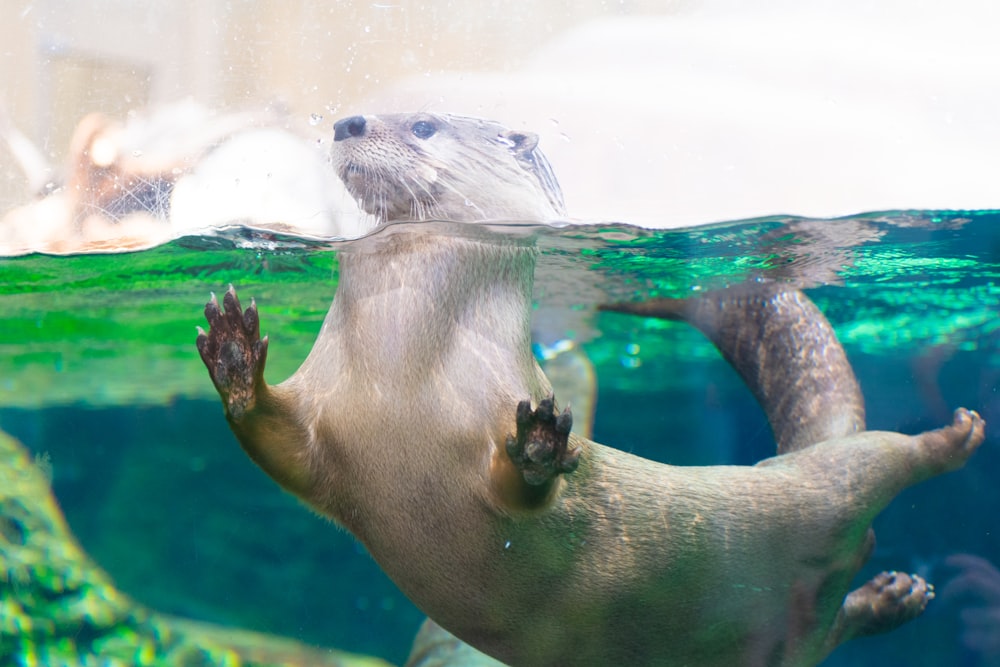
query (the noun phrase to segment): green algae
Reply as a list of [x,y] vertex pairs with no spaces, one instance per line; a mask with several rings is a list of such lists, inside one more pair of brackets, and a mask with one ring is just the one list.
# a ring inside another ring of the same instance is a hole
[[[997,213],[898,212],[831,221],[774,218],[672,231],[650,231],[619,225],[567,228],[540,234],[541,264],[558,267],[537,280],[538,311],[592,309],[595,299],[620,300],[691,296],[702,290],[752,279],[773,279],[803,284],[831,320],[849,351],[885,354],[943,345],[972,350],[995,341],[1000,300],[1000,246],[992,230],[1000,219]],[[254,297],[261,311],[262,333],[269,334],[273,351],[267,367],[268,381],[277,382],[292,374],[311,349],[337,285],[337,248],[302,242],[249,242],[238,237],[234,240],[183,240],[142,252],[80,256],[34,256],[0,259],[0,404],[11,407],[80,403],[91,405],[162,404],[178,398],[214,398],[193,343],[207,297],[233,283],[244,301]],[[631,388],[630,370],[638,366],[718,357],[713,347],[682,325],[602,313],[592,319],[596,333],[582,342],[607,387]],[[574,288],[561,285],[562,263],[593,281],[595,289],[575,298]]]
[[266,326],[289,352],[276,357],[268,373],[278,381],[292,372],[308,350],[325,315],[336,283],[335,252],[271,253],[235,248],[225,252],[196,250],[170,244],[146,252],[65,257],[37,256],[0,259],[0,405],[21,407],[80,402],[96,405],[163,403],[177,397],[207,397],[215,394],[209,382],[206,386],[194,342],[202,310],[211,292],[222,292],[228,284],[238,285],[242,295],[268,305]]

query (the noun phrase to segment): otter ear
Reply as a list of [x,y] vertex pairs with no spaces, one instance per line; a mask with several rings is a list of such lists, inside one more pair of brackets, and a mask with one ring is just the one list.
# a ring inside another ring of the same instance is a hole
[[553,208],[561,215],[566,211],[560,186],[546,158],[538,148],[539,136],[534,133],[518,131],[507,129],[498,136],[509,145],[515,159],[520,166],[536,178],[552,204]]
[[512,130],[505,130],[500,136],[510,142],[512,146],[513,152],[519,154],[528,153],[535,149],[539,142],[539,138],[537,134]]

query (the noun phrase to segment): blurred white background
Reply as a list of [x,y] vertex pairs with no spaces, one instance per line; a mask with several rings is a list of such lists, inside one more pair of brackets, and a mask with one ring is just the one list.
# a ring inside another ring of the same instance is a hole
[[[12,121],[55,165],[64,161],[75,124],[94,110],[125,120],[128,113],[190,98],[219,111],[279,108],[329,134],[334,119],[353,113],[422,109],[488,116],[511,126],[537,131],[562,183],[572,217],[672,226],[779,213],[829,216],[889,208],[987,208],[1000,206],[1000,5],[989,0],[775,1],[756,3],[733,0],[509,2],[444,0],[324,3],[268,0],[8,0],[0,4],[0,103]],[[25,177],[5,147],[0,147],[0,212],[27,200]]]

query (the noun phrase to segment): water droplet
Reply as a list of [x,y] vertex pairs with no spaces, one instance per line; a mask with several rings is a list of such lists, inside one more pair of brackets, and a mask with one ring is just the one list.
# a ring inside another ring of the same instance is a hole
[[371,27],[366,25],[364,28],[364,32],[366,33],[370,33],[371,31]]
[[621,357],[620,361],[623,367],[628,368],[639,368],[642,364],[641,359],[637,357]]
[[313,126],[317,126],[323,119],[322,115],[315,113],[311,113],[309,119],[309,124]]
[[141,150],[135,149],[137,150],[133,150],[132,155],[133,157],[138,158],[142,156],[143,154]]

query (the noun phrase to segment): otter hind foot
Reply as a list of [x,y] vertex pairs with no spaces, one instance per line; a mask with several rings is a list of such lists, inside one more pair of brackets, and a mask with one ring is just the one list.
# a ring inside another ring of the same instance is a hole
[[208,333],[198,326],[197,348],[216,388],[223,400],[229,419],[240,420],[247,411],[253,408],[257,389],[264,384],[263,374],[266,358],[268,338],[260,338],[258,311],[254,302],[243,312],[234,288],[230,285],[224,297],[222,310],[214,293],[205,308],[205,316],[209,324]]
[[515,435],[508,435],[506,443],[507,454],[520,470],[525,481],[532,486],[540,486],[553,479],[560,474],[572,472],[578,466],[580,451],[579,447],[569,448],[568,439],[572,424],[572,417],[569,407],[557,414],[555,410],[554,398],[550,396],[541,401],[536,409],[532,410],[530,400],[521,401],[518,405],[516,418],[517,430]]
[[951,471],[960,468],[985,439],[985,422],[977,412],[962,408],[955,410],[952,424],[936,430],[925,433],[919,436],[922,447],[933,464],[941,472]]
[[895,572],[882,572],[861,587],[849,594],[845,600],[842,611],[840,640],[883,633],[892,630],[917,617],[924,611],[929,601],[935,597],[934,588],[918,575]]

